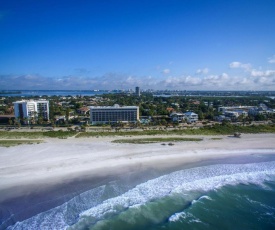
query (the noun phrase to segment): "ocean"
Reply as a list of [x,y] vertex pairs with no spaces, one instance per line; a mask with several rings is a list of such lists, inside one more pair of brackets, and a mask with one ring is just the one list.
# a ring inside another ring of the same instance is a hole
[[275,229],[275,157],[263,156],[255,156],[253,163],[218,163],[177,170],[142,182],[126,184],[117,179],[80,194],[63,204],[50,210],[41,213],[8,227],[7,229],[43,229],[98,230],[112,229],[117,230],[171,230],[194,229]]

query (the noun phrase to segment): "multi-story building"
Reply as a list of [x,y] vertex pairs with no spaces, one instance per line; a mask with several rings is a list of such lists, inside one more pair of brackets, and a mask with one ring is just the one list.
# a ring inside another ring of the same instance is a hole
[[38,100],[37,102],[36,100],[37,106],[37,111],[38,117],[42,117],[45,120],[49,120],[49,101],[43,100]]
[[132,123],[136,123],[139,119],[139,107],[137,106],[123,106],[115,105],[113,106],[91,106],[90,109],[90,118],[91,124],[104,124],[121,122],[126,123],[130,122]]
[[135,88],[136,92],[136,96],[140,96],[140,87],[137,87]]
[[49,120],[49,101],[43,100],[33,101],[35,100],[23,100],[21,101],[17,101],[13,103],[14,105],[14,110],[15,118],[17,118],[24,122],[25,123],[29,123],[31,119],[35,119],[35,120],[40,117],[41,117],[45,120]]

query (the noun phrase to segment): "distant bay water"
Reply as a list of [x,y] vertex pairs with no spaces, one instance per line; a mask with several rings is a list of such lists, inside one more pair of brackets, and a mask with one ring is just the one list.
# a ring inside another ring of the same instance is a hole
[[3,91],[4,90],[0,91],[0,96],[6,96],[20,97],[24,97],[43,96],[90,96],[106,94],[111,93],[116,93],[116,91],[98,90],[7,90]]
[[[112,94],[126,92],[130,91],[118,90],[0,90],[0,97],[28,97],[57,96],[91,96],[107,94]],[[240,90],[240,94],[234,95],[233,94],[227,95],[227,91],[207,91],[199,93],[196,91],[189,91],[187,95],[185,91],[179,92],[172,92],[174,91],[164,93],[161,91],[156,91],[152,93],[154,97],[174,97],[178,96],[195,97],[210,97],[208,96],[215,97],[236,97],[234,98],[243,97],[248,97],[254,95],[245,95]],[[259,92],[261,96],[265,96],[274,100],[275,96],[270,95],[275,95],[274,91],[266,93],[264,92]]]

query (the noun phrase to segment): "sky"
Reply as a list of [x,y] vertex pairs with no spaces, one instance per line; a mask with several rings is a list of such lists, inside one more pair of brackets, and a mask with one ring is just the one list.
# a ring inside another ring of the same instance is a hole
[[275,0],[57,0],[0,0],[0,90],[47,89],[57,90],[122,89],[132,89],[138,85],[142,89],[193,90],[275,90]]

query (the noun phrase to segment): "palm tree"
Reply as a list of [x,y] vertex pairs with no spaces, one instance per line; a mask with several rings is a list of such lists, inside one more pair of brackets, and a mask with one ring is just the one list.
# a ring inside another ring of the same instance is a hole
[[24,125],[25,124],[29,124],[29,120],[28,117],[24,117],[23,120]]
[[34,121],[37,123],[38,114],[37,111],[34,111],[33,116]]
[[9,125],[12,125],[13,123],[12,119],[10,117],[8,123],[9,121]]

